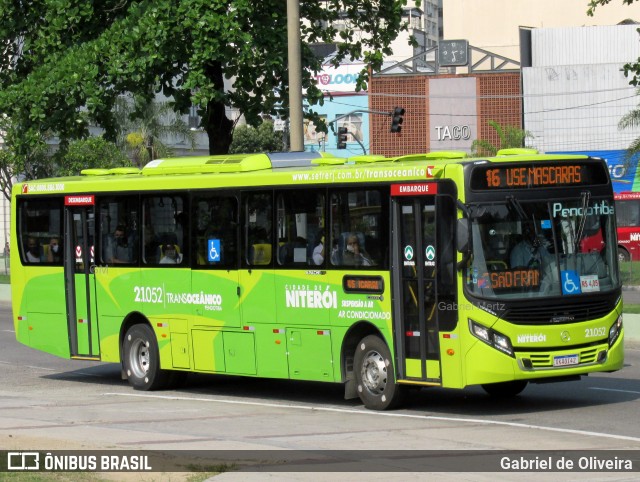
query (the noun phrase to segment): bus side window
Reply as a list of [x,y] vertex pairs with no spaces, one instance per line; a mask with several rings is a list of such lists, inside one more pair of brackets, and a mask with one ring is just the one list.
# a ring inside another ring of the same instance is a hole
[[[331,194],[330,203],[330,209],[331,215],[330,228],[332,242],[331,257],[331,265],[336,266],[352,265],[350,268],[363,269],[370,267],[382,268],[388,266],[388,234],[385,221],[388,217],[388,194],[378,189],[352,189],[337,189]],[[348,243],[349,239],[357,240],[357,249]]]
[[195,268],[214,268],[237,269],[238,237],[238,202],[235,196],[205,193],[193,197],[191,213],[192,213],[195,256]]
[[[151,196],[143,200],[143,223],[145,227],[143,231],[144,263],[148,265],[169,266],[188,262],[189,253],[187,249],[188,227],[187,217],[183,214],[187,203],[182,195],[173,194]],[[179,258],[175,253],[175,262],[169,263],[164,253],[167,246],[173,246],[175,251],[180,254]]]
[[100,237],[100,261],[105,264],[112,264],[116,250],[127,255],[122,259],[116,257],[121,263],[130,265],[138,263],[140,237],[138,233],[138,227],[139,221],[138,217],[139,205],[137,196],[124,196],[120,197],[107,198],[100,200],[98,213],[99,217]]
[[62,256],[57,254],[54,258],[50,245],[52,240],[61,240],[63,215],[62,204],[62,198],[47,198],[45,199],[37,199],[23,200],[18,203],[18,239],[21,240],[20,247],[20,255],[23,264],[62,265]]
[[245,246],[245,263],[250,266],[267,266],[271,265],[273,249],[272,210],[272,192],[253,192],[246,195],[244,204]]
[[278,240],[277,263],[281,266],[295,268],[324,265],[324,249],[325,199],[324,190],[307,190],[303,193],[298,190],[288,190],[280,192],[277,196],[277,220]]

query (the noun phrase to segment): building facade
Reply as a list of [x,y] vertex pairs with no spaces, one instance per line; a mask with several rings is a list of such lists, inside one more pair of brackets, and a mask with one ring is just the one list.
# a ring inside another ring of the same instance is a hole
[[504,125],[521,126],[521,107],[520,74],[518,70],[513,72],[477,73],[458,75],[432,75],[424,74],[384,75],[373,77],[369,87],[369,101],[371,110],[392,111],[396,105],[406,109],[401,133],[390,133],[390,120],[376,116],[371,118],[371,153],[391,156],[445,150],[459,150],[470,153],[473,141],[478,138],[485,139],[495,144],[498,140],[496,132],[489,124],[490,119]]
[[616,25],[630,18],[640,21],[640,4],[623,5],[621,1],[615,1],[595,9],[593,17],[587,16],[588,0],[538,0],[534,1],[522,0],[442,0],[443,18],[443,39],[466,39],[475,46],[515,60],[520,60],[520,28],[529,28],[534,29],[568,27]]

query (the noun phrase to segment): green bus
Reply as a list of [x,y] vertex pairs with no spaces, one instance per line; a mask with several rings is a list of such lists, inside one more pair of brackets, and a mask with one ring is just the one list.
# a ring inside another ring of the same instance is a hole
[[[343,159],[319,153],[281,153],[180,158],[152,161],[143,168],[89,169],[78,176],[16,183],[13,189],[11,254],[14,325],[18,342],[64,358],[121,363],[123,377],[137,390],[176,388],[190,372],[344,383],[346,398],[360,398],[367,408],[381,410],[397,405],[407,388],[434,386],[459,389],[477,384],[494,396],[517,396],[527,384],[571,380],[595,372],[612,372],[623,367],[622,306],[612,186],[606,164],[599,159],[575,155],[546,155],[526,150],[510,150],[491,158],[468,158],[461,152],[437,152],[388,158],[372,155]],[[597,250],[587,248],[594,237],[602,240]]]

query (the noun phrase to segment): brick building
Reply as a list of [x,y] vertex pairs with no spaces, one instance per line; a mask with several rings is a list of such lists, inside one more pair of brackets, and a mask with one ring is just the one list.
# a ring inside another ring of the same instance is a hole
[[401,133],[390,133],[390,117],[379,115],[370,115],[370,153],[389,156],[444,150],[461,150],[469,152],[474,139],[484,139],[494,144],[498,144],[498,137],[494,129],[489,126],[488,121],[493,120],[504,126],[508,125],[522,128],[522,109],[521,80],[520,71],[478,72],[459,75],[407,74],[377,75],[372,78],[369,85],[369,108],[373,111],[390,112],[398,105],[406,110]]

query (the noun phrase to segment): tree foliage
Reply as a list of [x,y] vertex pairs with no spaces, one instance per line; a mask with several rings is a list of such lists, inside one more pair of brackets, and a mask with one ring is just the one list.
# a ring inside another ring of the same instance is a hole
[[[618,125],[619,129],[634,128],[640,127],[640,105],[626,114],[620,120]],[[640,154],[640,137],[635,139],[634,139],[627,149],[625,157],[627,161],[630,161],[633,156]],[[640,89],[637,94],[640,95]]]
[[518,127],[509,125],[503,126],[494,120],[489,120],[488,124],[495,130],[499,140],[498,146],[493,144],[487,140],[483,139],[477,139],[472,142],[471,151],[472,156],[495,156],[500,149],[515,148],[523,147],[525,139],[534,137],[531,133]]
[[195,149],[195,136],[186,123],[175,112],[169,102],[159,102],[139,96],[120,96],[116,102],[116,144],[123,149],[128,150],[133,161],[137,167],[142,167],[151,160],[163,157],[173,157],[173,150],[165,144],[162,140],[172,137],[189,144],[190,149]]
[[[238,109],[250,125],[259,125],[263,113],[275,115],[278,105],[288,111],[286,2],[281,0],[104,0],[95,3],[84,0],[0,0],[0,112],[10,117],[18,134],[14,144],[23,150],[36,147],[32,140],[50,131],[58,137],[63,150],[72,139],[87,137],[90,123],[103,127],[106,139],[115,141],[118,127],[114,109],[119,95],[128,92],[147,99],[160,92],[173,100],[172,107],[183,114],[192,105],[197,106],[212,154],[228,152],[234,123],[226,116],[231,106]],[[300,0],[303,75],[302,82],[309,106],[321,104],[324,96],[315,83],[315,75],[321,68],[321,60],[313,55],[310,44],[338,42],[332,64],[337,66],[345,59],[360,59],[375,72],[381,67],[383,58],[391,54],[390,43],[406,26],[401,16],[406,0]],[[368,69],[364,69],[357,87],[363,87],[368,79]],[[337,21],[345,27],[338,32]]]
[[51,151],[47,141],[49,134],[32,131],[21,132],[19,128],[10,118],[0,115],[0,133],[5,144],[0,150],[0,188],[5,198],[10,201],[13,181],[16,177],[28,180],[48,176],[51,172],[51,163],[49,162]]
[[130,166],[132,165],[130,160],[120,148],[114,143],[106,140],[102,137],[93,136],[86,139],[76,140],[71,142],[63,157],[57,159],[57,167],[55,175],[60,176],[70,176],[79,175],[83,169],[94,168],[110,168]]
[[273,123],[269,121],[265,121],[257,128],[250,126],[240,126],[235,129],[233,135],[233,140],[229,150],[230,153],[249,153],[282,151],[284,146],[282,132],[275,132]]
[[[623,66],[624,75],[630,79],[630,84],[636,86],[640,86],[640,57],[634,62],[629,62]],[[603,6],[609,4],[612,0],[590,0],[589,4],[589,8],[587,12],[588,15],[593,16],[597,6]],[[631,5],[639,0],[621,0],[623,5]],[[640,34],[640,29],[638,29],[638,33]]]
[[[622,117],[618,125],[619,129],[632,128],[640,126],[640,105],[634,109]],[[623,70],[626,77],[630,78],[629,84],[636,86],[640,86],[640,58],[635,62],[631,62],[624,65]],[[626,156],[627,163],[634,156],[640,153],[640,138],[636,138],[627,149]],[[594,11],[597,6],[603,6],[611,2],[611,0],[590,0],[588,14],[594,16]],[[622,4],[630,5],[639,0],[622,0]],[[637,32],[640,34],[640,27]],[[637,94],[640,95],[640,89]]]
[[[595,10],[597,6],[603,6],[608,4],[611,3],[611,0],[590,0],[588,5],[589,5],[587,12],[588,16],[593,16]],[[638,0],[621,0],[622,4],[625,5],[630,5],[636,1]]]

